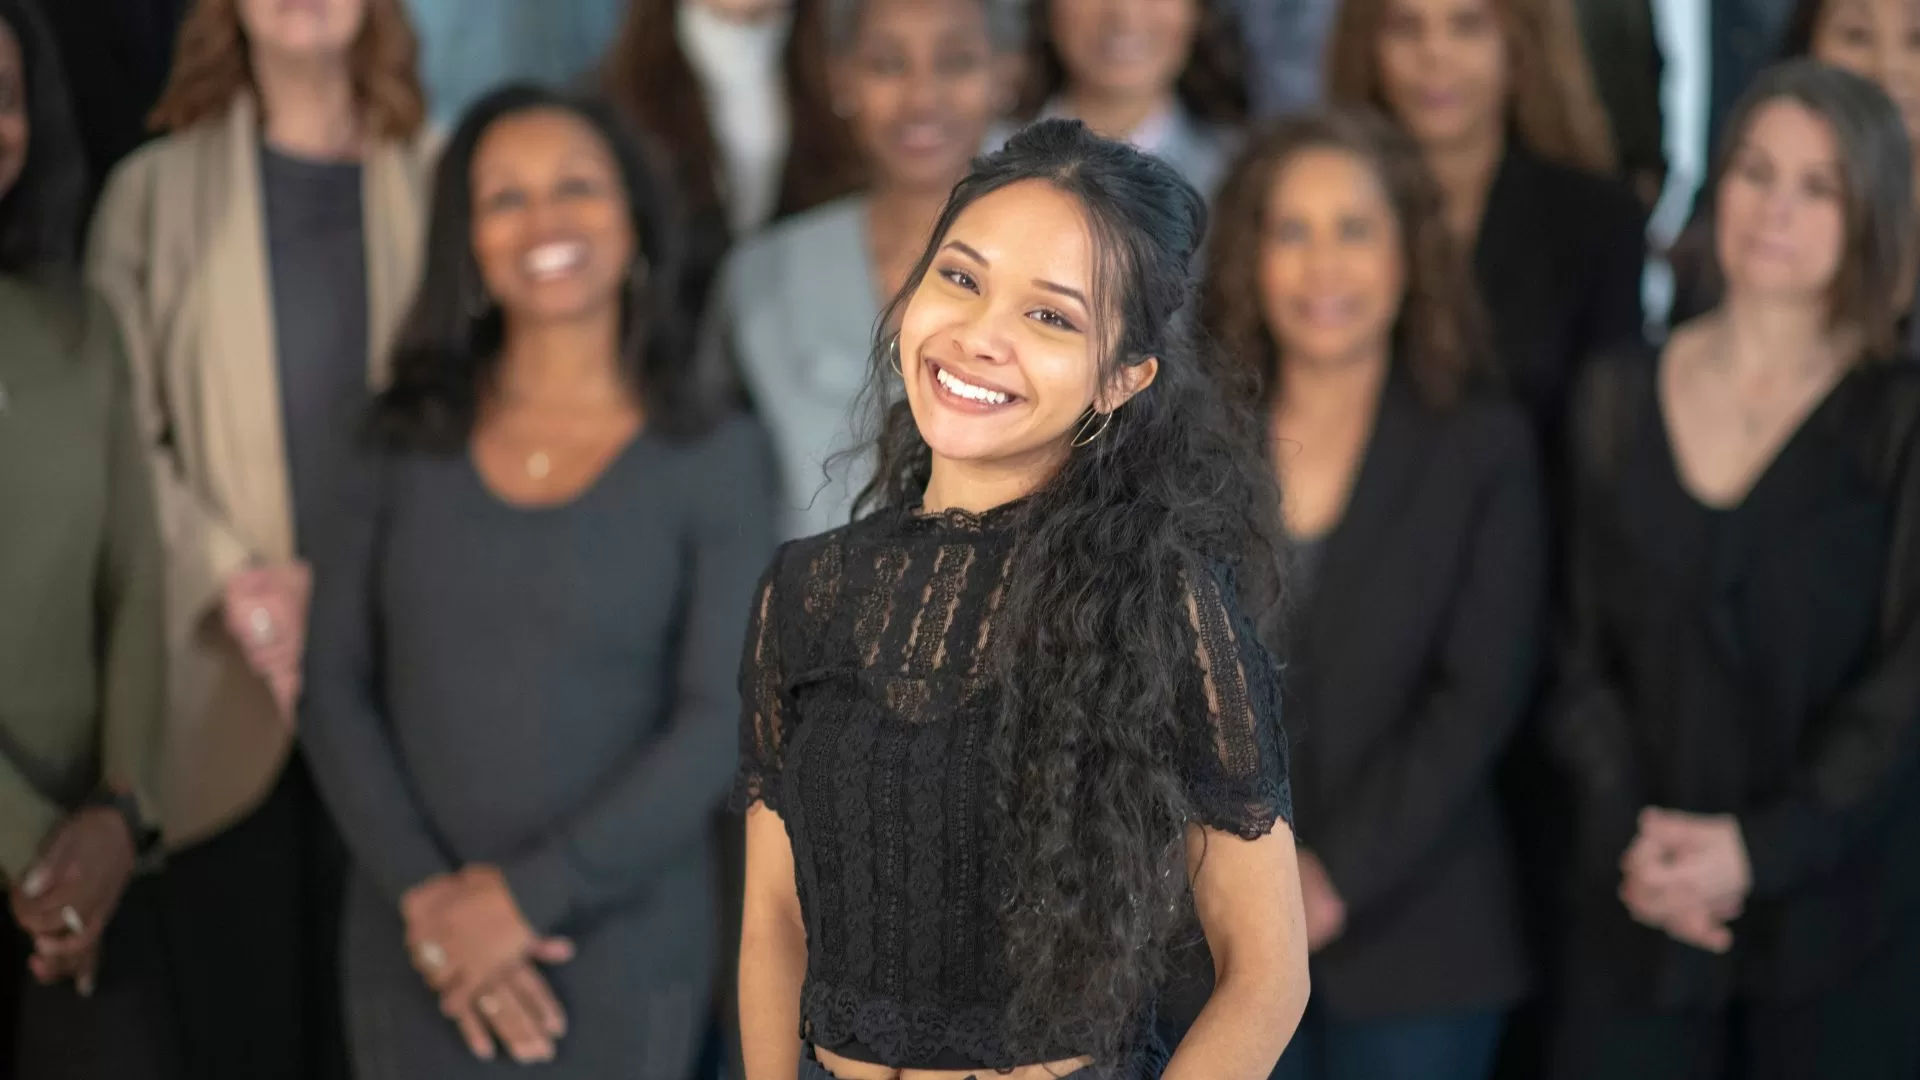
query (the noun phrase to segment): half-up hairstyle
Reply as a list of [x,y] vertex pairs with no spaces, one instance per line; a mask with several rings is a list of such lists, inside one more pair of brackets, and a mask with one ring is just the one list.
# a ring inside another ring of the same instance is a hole
[[[1182,673],[1194,669],[1195,599],[1237,587],[1243,613],[1273,611],[1279,594],[1279,495],[1263,449],[1264,432],[1244,366],[1221,365],[1196,331],[1191,266],[1206,229],[1204,202],[1168,165],[1122,144],[1098,138],[1078,121],[1050,120],[1025,128],[959,183],[938,220],[926,252],[880,321],[865,401],[878,434],[870,450],[877,471],[858,503],[861,512],[916,506],[931,476],[932,456],[898,390],[888,349],[904,311],[958,216],[981,200],[1019,183],[1046,183],[1079,204],[1096,253],[1092,299],[1102,385],[1110,386],[1123,367],[1158,358],[1157,378],[1117,410],[1099,438],[1071,450],[1060,470],[1010,512],[1013,548],[989,659],[1003,707],[988,749],[1006,898],[1000,914],[1013,993],[1008,1022],[1017,1048],[1071,1047],[1111,1067],[1138,1043],[1140,1018],[1168,973],[1168,948],[1192,926],[1184,830],[1202,816],[1180,762],[1198,727]],[[1251,839],[1285,811],[1284,781],[1273,781],[1246,796],[1234,830]],[[1240,640],[1257,650],[1251,626],[1240,626]],[[1277,738],[1261,724],[1249,737]]]
[[1491,377],[1489,328],[1465,254],[1445,221],[1439,192],[1413,140],[1371,108],[1350,106],[1285,117],[1256,132],[1231,170],[1215,205],[1218,224],[1210,243],[1203,320],[1223,352],[1248,366],[1260,381],[1262,403],[1271,407],[1279,391],[1279,352],[1273,332],[1266,322],[1259,281],[1259,263],[1270,225],[1266,218],[1271,191],[1285,169],[1303,153],[1324,149],[1348,154],[1363,163],[1375,176],[1390,205],[1399,235],[1407,285],[1392,332],[1393,363],[1406,371],[1429,403],[1443,406],[1456,401],[1473,379]]

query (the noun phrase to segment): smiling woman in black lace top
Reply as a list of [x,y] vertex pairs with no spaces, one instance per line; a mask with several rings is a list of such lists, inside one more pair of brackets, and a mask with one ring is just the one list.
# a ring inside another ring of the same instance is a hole
[[878,469],[855,525],[784,547],[762,582],[744,661],[740,802],[748,806],[748,872],[742,956],[742,1026],[749,1080],[831,1076],[854,1080],[951,1080],[991,1071],[1022,1078],[1157,1075],[1161,1059],[1147,1038],[1167,950],[1196,912],[1218,970],[1213,998],[1164,1071],[1167,1077],[1266,1077],[1306,1002],[1305,947],[1275,666],[1254,624],[1277,600],[1276,496],[1252,408],[1188,335],[1189,264],[1205,225],[1201,199],[1166,166],[1065,120],[1029,127],[958,186],[908,287],[889,308],[874,366]]

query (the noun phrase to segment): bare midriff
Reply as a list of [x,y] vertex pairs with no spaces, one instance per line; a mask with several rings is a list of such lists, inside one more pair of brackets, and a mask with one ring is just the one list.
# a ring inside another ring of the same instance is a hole
[[1006,1073],[991,1069],[945,1070],[902,1069],[851,1060],[824,1050],[816,1050],[816,1055],[823,1066],[839,1080],[975,1080],[1057,1080],[1091,1064],[1091,1058],[1070,1059],[1051,1063],[1023,1066]]

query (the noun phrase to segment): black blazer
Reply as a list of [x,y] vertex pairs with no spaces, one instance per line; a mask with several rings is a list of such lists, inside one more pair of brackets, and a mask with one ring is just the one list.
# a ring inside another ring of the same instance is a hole
[[1343,1013],[1430,1012],[1506,1005],[1523,996],[1528,982],[1513,861],[1494,789],[1493,767],[1534,693],[1546,604],[1546,527],[1532,435],[1521,411],[1511,405],[1471,399],[1447,410],[1427,405],[1407,379],[1395,376],[1383,394],[1374,431],[1343,520],[1326,538],[1318,573],[1291,627],[1284,721],[1292,746],[1299,843],[1319,855],[1348,907],[1347,932],[1312,960],[1315,996]]
[[1475,272],[1492,321],[1499,365],[1510,391],[1530,412],[1553,474],[1557,476],[1566,407],[1578,366],[1599,350],[1642,341],[1644,334],[1641,284],[1646,254],[1646,210],[1625,186],[1612,179],[1546,161],[1527,150],[1515,136],[1491,186],[1474,253]]

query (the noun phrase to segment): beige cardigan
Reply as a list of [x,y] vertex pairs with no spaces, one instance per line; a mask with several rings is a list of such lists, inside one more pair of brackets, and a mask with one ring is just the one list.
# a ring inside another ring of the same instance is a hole
[[[115,171],[94,221],[88,259],[89,276],[119,317],[135,380],[133,403],[156,473],[155,491],[166,554],[170,701],[162,820],[169,847],[183,847],[216,834],[254,810],[272,789],[291,749],[293,733],[277,712],[265,683],[253,674],[219,618],[224,582],[249,563],[281,563],[295,556],[259,172],[258,120],[254,103],[243,94],[226,115],[145,146]],[[422,255],[428,190],[425,147],[384,145],[368,153],[364,165],[371,385],[383,382],[387,348],[410,299]]]

